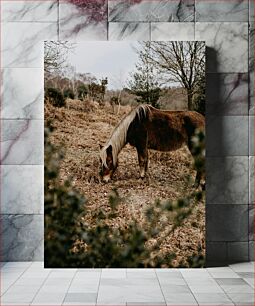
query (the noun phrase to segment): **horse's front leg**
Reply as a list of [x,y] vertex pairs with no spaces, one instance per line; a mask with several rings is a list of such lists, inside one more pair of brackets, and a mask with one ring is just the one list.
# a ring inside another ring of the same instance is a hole
[[144,149],[138,148],[137,147],[138,158],[140,170],[140,177],[143,178],[145,177],[147,172],[148,166],[148,152],[147,148],[142,148]]

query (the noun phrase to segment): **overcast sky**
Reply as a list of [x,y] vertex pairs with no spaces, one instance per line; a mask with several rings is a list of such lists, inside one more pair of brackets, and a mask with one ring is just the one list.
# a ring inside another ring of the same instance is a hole
[[128,77],[130,72],[134,70],[135,64],[138,60],[138,56],[134,49],[138,47],[138,42],[111,42],[107,41],[101,42],[89,42],[77,43],[75,50],[69,54],[69,61],[71,65],[76,67],[76,73],[90,73],[94,75],[99,79],[107,76],[109,81],[108,88],[111,89],[116,89],[126,85],[121,83],[125,83]]

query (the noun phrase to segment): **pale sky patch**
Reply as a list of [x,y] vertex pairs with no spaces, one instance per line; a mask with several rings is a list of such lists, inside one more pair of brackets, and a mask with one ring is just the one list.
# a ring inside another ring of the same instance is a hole
[[94,42],[86,42],[78,43],[73,51],[69,56],[69,63],[76,68],[76,73],[91,73],[99,79],[107,77],[109,82],[108,89],[117,89],[125,85],[130,73],[135,70],[135,65],[138,60],[138,55],[134,48],[138,48],[139,46],[138,42],[125,42],[117,41],[119,42],[109,41],[98,41]]

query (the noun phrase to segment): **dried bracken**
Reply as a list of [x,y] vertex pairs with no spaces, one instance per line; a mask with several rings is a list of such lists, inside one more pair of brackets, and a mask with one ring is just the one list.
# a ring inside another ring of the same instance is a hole
[[[107,104],[103,107],[91,101],[82,101],[68,100],[66,108],[56,108],[48,103],[45,107],[45,119],[51,119],[55,129],[51,137],[51,143],[65,148],[65,157],[62,162],[60,172],[62,181],[68,178],[72,178],[73,185],[80,193],[85,195],[88,201],[86,205],[88,211],[82,221],[92,227],[96,225],[100,212],[106,214],[111,212],[109,201],[109,194],[113,188],[117,189],[122,201],[117,206],[115,215],[109,219],[108,225],[117,229],[125,229],[132,220],[136,220],[146,228],[145,210],[157,199],[164,201],[168,199],[172,201],[184,197],[193,191],[192,183],[186,178],[190,176],[194,180],[195,172],[192,165],[192,158],[188,150],[184,148],[174,152],[165,153],[159,152],[150,152],[149,177],[144,180],[140,180],[137,158],[135,149],[128,145],[123,150],[119,156],[119,166],[112,182],[108,184],[101,183],[98,176],[99,158],[99,144],[105,144],[113,128],[125,114],[131,110],[130,106],[121,106],[119,114],[113,114],[111,106]],[[163,232],[169,230],[167,226],[156,236],[147,243],[148,248],[154,245],[163,236],[164,240],[152,256],[168,256],[172,253],[176,253],[176,258],[171,262],[175,266],[188,266],[188,258],[199,251],[204,256],[205,244],[205,209],[204,200],[200,200],[191,214],[184,222],[182,226],[176,228],[166,239]],[[171,217],[167,221],[163,214],[158,221],[171,226]]]

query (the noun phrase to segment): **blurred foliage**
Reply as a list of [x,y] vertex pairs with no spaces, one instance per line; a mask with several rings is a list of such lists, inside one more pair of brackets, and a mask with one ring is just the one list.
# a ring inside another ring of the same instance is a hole
[[[175,254],[170,253],[160,257],[156,252],[167,237],[183,224],[187,217],[191,215],[198,202],[204,197],[204,191],[200,189],[194,191],[175,201],[168,200],[164,201],[157,200],[145,209],[144,222],[140,223],[134,219],[124,228],[111,226],[117,216],[118,207],[126,201],[119,194],[117,190],[112,190],[109,195],[109,209],[105,210],[99,209],[94,211],[93,218],[97,221],[93,227],[89,226],[86,222],[86,199],[73,188],[69,180],[59,181],[60,162],[64,157],[63,149],[57,148],[49,141],[52,130],[49,123],[45,131],[45,214],[45,267],[125,267],[171,267]],[[195,166],[204,170],[204,137],[203,133],[197,133],[193,140],[194,146]],[[198,250],[188,261],[189,267],[202,267],[204,262],[202,247],[198,245]],[[188,263],[182,263],[185,268]]]

